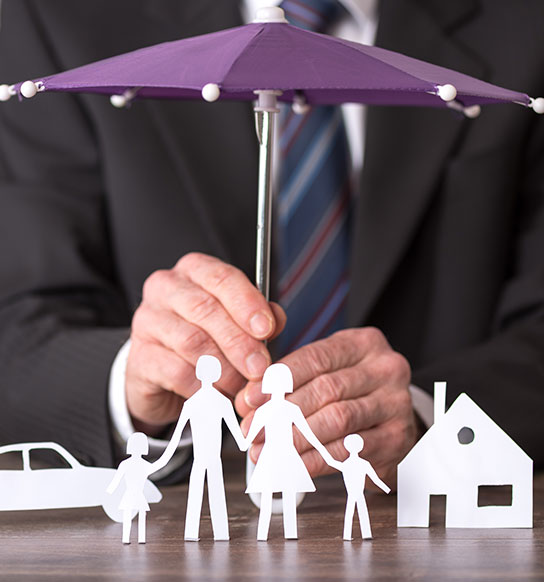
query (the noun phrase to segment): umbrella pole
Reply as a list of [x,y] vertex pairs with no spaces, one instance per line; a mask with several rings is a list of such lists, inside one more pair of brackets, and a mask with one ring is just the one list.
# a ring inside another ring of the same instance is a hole
[[256,259],[256,285],[268,302],[270,291],[271,226],[272,216],[272,158],[274,147],[274,133],[275,117],[279,110],[277,106],[277,96],[281,95],[281,91],[254,91],[259,96],[254,109],[257,135],[259,142],[259,167]]

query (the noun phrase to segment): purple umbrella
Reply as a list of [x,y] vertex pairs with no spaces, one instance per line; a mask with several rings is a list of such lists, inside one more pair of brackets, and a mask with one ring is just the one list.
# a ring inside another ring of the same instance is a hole
[[295,112],[304,112],[309,105],[355,102],[367,104],[447,107],[463,112],[470,117],[478,116],[480,104],[512,102],[533,108],[538,113],[544,113],[544,98],[532,99],[525,94],[498,87],[463,74],[373,46],[368,46],[304,30],[288,24],[280,7],[261,8],[254,23],[213,33],[152,46],[93,63],[54,75],[10,86],[0,85],[0,100],[8,100],[13,94],[29,98],[42,91],[87,92],[110,95],[113,106],[122,107],[135,98],[203,99],[207,101],[224,100],[255,100],[256,124],[260,147],[258,223],[256,270],[256,285],[268,299],[269,281],[271,200],[271,160],[274,121],[278,100],[292,103]]

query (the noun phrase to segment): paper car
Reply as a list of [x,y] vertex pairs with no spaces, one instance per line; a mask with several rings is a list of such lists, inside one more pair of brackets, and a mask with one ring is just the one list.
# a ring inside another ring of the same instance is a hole
[[[13,453],[22,455],[22,469],[0,470],[0,510],[28,510],[102,506],[107,515],[114,521],[121,522],[123,517],[118,507],[125,488],[120,486],[112,496],[105,491],[115,475],[115,469],[84,466],[59,444],[52,442],[41,443],[31,443],[13,444],[0,447],[0,454]],[[58,454],[69,467],[51,468],[32,468],[31,458],[34,451],[46,451],[50,454]],[[148,502],[155,503],[162,499],[162,495],[158,489],[151,481],[147,480],[144,489],[144,493]]]

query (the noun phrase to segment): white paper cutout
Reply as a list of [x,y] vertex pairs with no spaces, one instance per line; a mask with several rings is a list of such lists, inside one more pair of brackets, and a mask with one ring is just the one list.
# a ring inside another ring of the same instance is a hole
[[[22,469],[0,470],[0,481],[2,488],[0,499],[0,510],[31,510],[88,507],[102,506],[107,515],[114,521],[122,522],[122,513],[118,510],[119,502],[124,490],[119,490],[117,497],[107,495],[106,489],[116,472],[114,468],[88,467],[81,464],[62,446],[53,442],[37,442],[6,445],[0,448],[0,455],[7,453],[20,453],[22,457]],[[54,451],[65,460],[69,467],[31,469],[30,456],[33,451]],[[148,502],[159,502],[162,497],[160,491],[148,480],[145,484],[145,494]]]
[[[435,422],[398,466],[398,527],[429,527],[429,495],[447,495],[445,527],[486,528],[531,528],[533,524],[533,500],[532,495],[533,461],[473,400],[463,393],[455,401],[445,413],[445,383],[435,383]],[[490,506],[478,507],[478,487],[512,485],[512,506]],[[463,432],[470,435],[470,431],[461,429],[470,429],[473,434],[473,441],[463,445]]]
[[229,540],[228,518],[221,460],[222,430],[223,419],[242,452],[248,449],[234,412],[232,402],[212,385],[221,378],[221,365],[219,359],[205,354],[198,359],[196,367],[196,377],[201,381],[201,388],[185,402],[177,425],[182,429],[190,421],[193,443],[193,455],[194,459],[190,476],[184,539],[196,542],[199,538],[199,529],[205,477],[207,479],[209,508],[215,540]]
[[145,486],[148,482],[147,477],[166,466],[174,454],[181,437],[184,426],[179,419],[169,443],[159,459],[151,463],[141,457],[148,454],[149,450],[148,438],[144,433],[138,432],[132,434],[127,441],[127,453],[130,457],[121,462],[114,476],[107,489],[107,494],[112,495],[124,481],[126,488],[118,505],[118,509],[122,514],[123,529],[122,536],[122,542],[126,544],[130,543],[130,532],[133,517],[138,513],[138,543],[146,543],[146,514],[149,509]]
[[285,400],[285,394],[293,392],[293,379],[290,369],[284,364],[278,363],[268,367],[263,377],[262,392],[271,395],[271,399],[256,410],[247,437],[248,445],[253,441],[261,429],[265,428],[265,441],[251,479],[245,493],[261,493],[261,500],[257,539],[263,541],[267,540],[271,514],[273,493],[282,492],[284,533],[286,539],[297,539],[296,500],[297,493],[315,491],[315,486],[293,442],[293,425],[297,427],[310,444],[315,447],[329,465],[334,466],[335,461],[311,430],[299,407],[295,404]]
[[354,512],[357,509],[362,538],[371,540],[372,536],[369,515],[364,494],[366,475],[381,489],[388,494],[390,489],[378,476],[370,462],[360,457],[359,453],[364,449],[364,440],[359,434],[350,434],[345,437],[344,442],[345,449],[350,453],[348,458],[342,462],[335,461],[333,466],[342,473],[347,493],[347,499],[344,523],[343,539],[349,541],[353,539],[352,531]]

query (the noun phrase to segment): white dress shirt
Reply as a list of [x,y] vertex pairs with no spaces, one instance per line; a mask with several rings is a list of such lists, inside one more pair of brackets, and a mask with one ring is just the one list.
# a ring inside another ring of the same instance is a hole
[[[115,440],[119,447],[123,447],[134,429],[126,404],[125,389],[125,370],[130,343],[130,339],[120,350],[113,364],[110,376],[109,393],[109,406],[114,432]],[[378,21],[377,6],[378,0],[339,0],[346,7],[348,14],[330,33],[347,40],[371,45],[374,44]],[[364,144],[366,113],[366,108],[359,104],[344,104],[342,108],[350,151],[351,165],[355,183],[362,170],[364,158]],[[433,398],[418,387],[410,386],[414,408],[427,427],[433,422]],[[190,432],[186,431],[180,443],[179,451],[169,465],[152,477],[158,479],[181,465],[189,457]],[[254,18],[258,8],[281,4],[281,0],[244,0],[242,7],[242,14],[246,22],[251,22]],[[150,456],[159,456],[169,441],[150,438]]]

